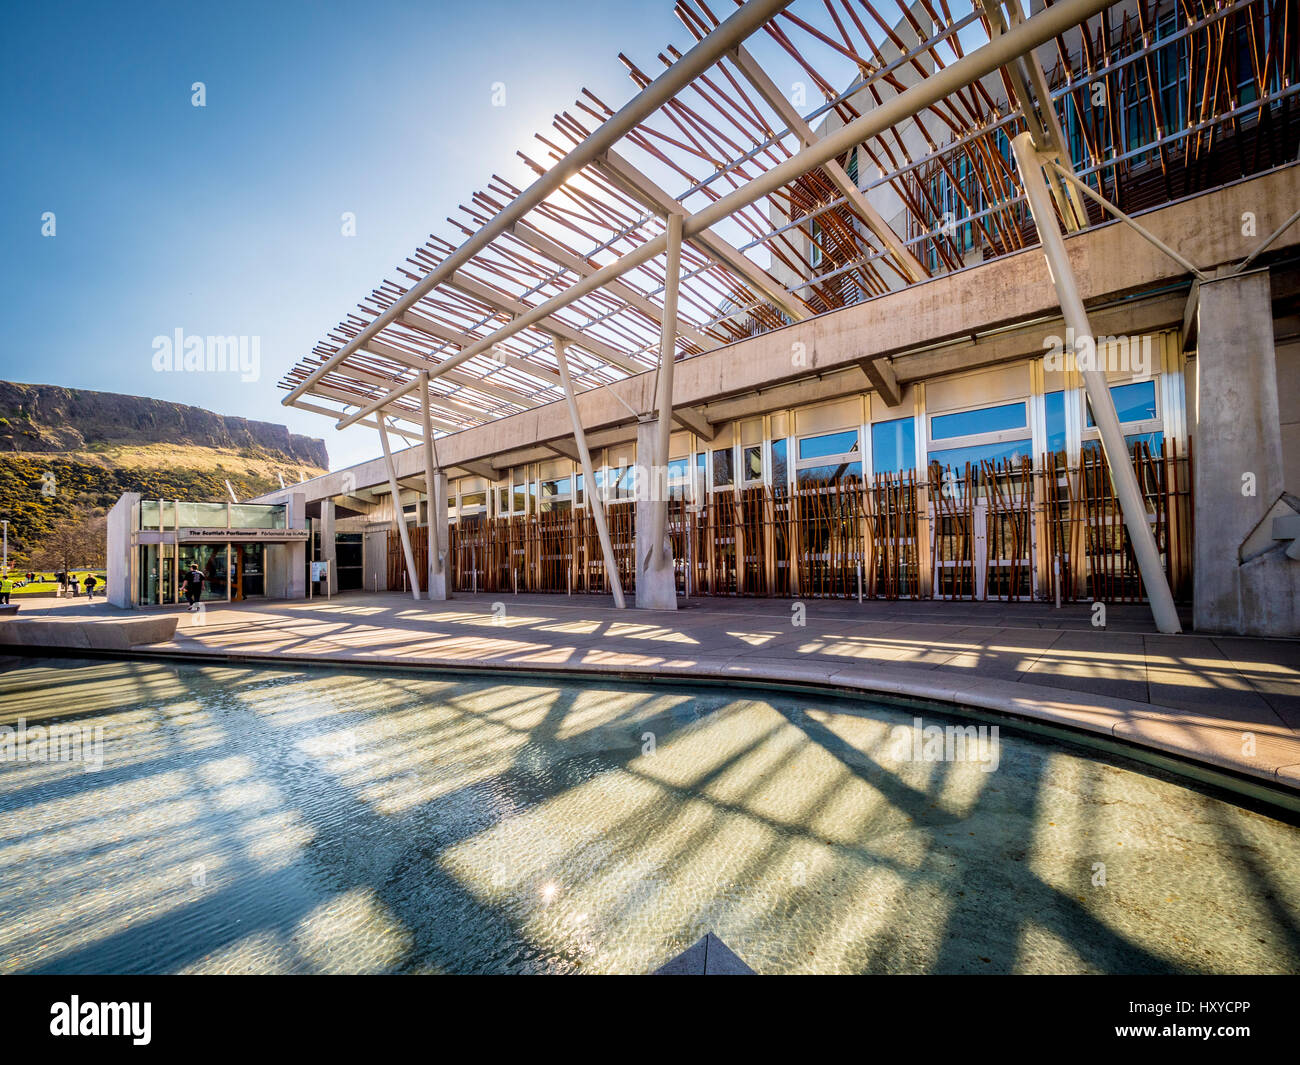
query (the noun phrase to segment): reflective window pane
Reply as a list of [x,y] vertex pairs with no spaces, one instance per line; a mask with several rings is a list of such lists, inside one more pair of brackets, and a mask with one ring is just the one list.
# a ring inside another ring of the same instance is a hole
[[730,486],[733,482],[732,461],[732,452],[730,448],[712,451],[712,460],[713,484],[716,487]]
[[835,433],[801,439],[798,443],[798,456],[801,460],[836,455],[856,453],[858,449],[858,430],[849,430]]
[[[1157,417],[1155,383],[1152,379],[1118,386],[1111,386],[1110,391],[1120,422],[1124,423],[1150,420]],[[1087,425],[1091,427],[1096,426],[1089,403],[1087,414]]]
[[967,462],[977,467],[982,460],[997,462],[1008,459],[1017,464],[1022,457],[1031,457],[1031,441],[1025,440],[973,446],[929,452],[929,462],[937,462],[943,467],[951,467],[957,476],[963,476]]
[[931,440],[937,440],[995,432],[1027,427],[1025,402],[1009,404],[931,417]]
[[788,443],[785,438],[772,441],[772,484],[779,487],[787,486],[789,477],[787,457]]
[[1057,453],[1065,451],[1066,442],[1065,395],[1064,391],[1055,391],[1046,394],[1044,398],[1046,422],[1046,446],[1049,453]]
[[916,461],[915,444],[915,422],[911,417],[872,424],[873,472],[880,473],[894,473],[915,468]]
[[797,482],[799,486],[807,486],[819,484],[828,484],[851,478],[862,480],[862,468],[860,462],[838,464],[804,468],[797,471]]

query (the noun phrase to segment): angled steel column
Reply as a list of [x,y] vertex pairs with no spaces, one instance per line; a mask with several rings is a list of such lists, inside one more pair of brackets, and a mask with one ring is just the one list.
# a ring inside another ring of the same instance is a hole
[[411,544],[400,499],[400,488],[395,471],[384,417],[381,413],[378,420],[378,428],[391,494],[395,523],[397,527],[403,548],[413,598],[418,601],[420,597],[420,587]]
[[653,539],[644,561],[647,566],[655,568],[671,567],[673,563],[671,551],[664,548],[668,503],[667,483],[672,419],[673,380],[677,334],[676,328],[683,217],[675,212],[667,216],[668,242],[658,384],[658,417],[656,450],[653,460],[658,467],[651,482],[653,490],[663,486],[663,499],[652,498],[653,512]]
[[553,348],[562,380],[584,477],[585,495],[597,527],[607,576],[616,607],[620,609],[625,608],[625,601],[603,505],[593,472],[589,450],[579,414],[565,355],[565,342],[553,337]]
[[[1103,450],[1157,627],[1164,633],[1181,633],[1179,619],[1146,512],[1145,506],[1104,371],[1093,369],[1080,371],[1102,442]],[[1093,336],[1058,225],[1041,158],[1034,148],[1032,135],[1026,131],[1012,141],[1018,168],[1067,326],[1073,330],[1075,341]]]
[[[428,560],[426,579],[426,587],[429,598],[433,598],[437,578],[443,575],[443,564],[438,533],[438,526],[445,512],[445,501],[437,490],[438,471],[434,452],[431,413],[430,380],[426,371],[421,376],[421,404],[423,439],[423,450],[427,504],[427,538]],[[445,597],[445,585],[440,599]]]

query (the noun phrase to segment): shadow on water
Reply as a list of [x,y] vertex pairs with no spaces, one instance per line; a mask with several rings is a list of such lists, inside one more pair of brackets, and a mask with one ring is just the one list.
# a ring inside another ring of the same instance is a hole
[[[913,718],[912,708],[737,692],[423,675],[67,662],[0,673],[0,714],[34,704],[95,707],[78,720],[106,725],[111,755],[101,773],[51,772],[32,782],[0,774],[0,892],[8,924],[51,913],[90,890],[105,892],[96,926],[34,928],[15,969],[43,973],[153,972],[217,966],[256,939],[278,944],[266,966],[321,969],[318,956],[296,950],[305,924],[339,898],[360,894],[372,901],[396,947],[376,966],[353,957],[343,931],[329,968],[363,967],[391,972],[538,972],[651,967],[715,922],[759,971],[1004,972],[1044,969],[1154,973],[1300,965],[1297,830],[1174,784],[1091,760],[1050,742],[1004,735],[996,774],[954,762],[903,764],[888,754],[887,735]],[[1183,867],[1159,863],[1182,846],[1161,830],[1117,821],[1157,799],[1183,803],[1207,824],[1232,875],[1206,891],[1246,886],[1253,894],[1241,942],[1197,944],[1194,914],[1154,909]],[[595,905],[589,934],[559,933],[535,893],[550,878]],[[1146,883],[1118,881],[1107,895],[1089,890],[1094,857],[1117,852],[1119,838],[1135,839]],[[157,888],[184,855],[218,855],[214,883],[200,892]],[[511,891],[495,893],[470,874],[484,840],[504,839]],[[346,758],[304,757],[303,748],[343,733],[362,737]],[[117,900],[138,910],[126,924],[107,919]],[[509,852],[510,830],[531,832],[527,851]],[[135,721],[131,742],[112,739],[115,722]],[[582,824],[546,822],[573,804]]]

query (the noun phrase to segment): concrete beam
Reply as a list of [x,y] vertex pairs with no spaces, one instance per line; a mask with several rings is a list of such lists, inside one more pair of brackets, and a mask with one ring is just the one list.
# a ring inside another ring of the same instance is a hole
[[890,359],[885,356],[862,360],[859,364],[876,392],[884,399],[889,406],[897,406],[901,401],[901,389]]
[[[731,419],[730,407],[755,402],[771,409],[833,395],[847,387],[833,376],[851,371],[865,385],[859,363],[865,358],[890,356],[900,383],[1043,353],[1045,336],[1064,332],[1054,286],[1041,251],[1033,248],[677,362],[673,398],[683,409],[704,406],[714,423]],[[1066,238],[1066,248],[1083,298],[1089,305],[1178,285],[1178,291],[1097,312],[1093,325],[1098,334],[1121,334],[1179,324],[1185,304],[1185,271],[1123,223],[1113,222]],[[1237,263],[1253,249],[1239,229],[1242,212],[1255,211],[1260,231],[1280,226],[1300,200],[1300,165],[1293,165],[1142,214],[1143,224],[1194,261],[1206,264]],[[447,465],[513,453],[538,453],[544,441],[570,438],[573,432],[563,403],[554,402],[439,439],[440,454]],[[576,396],[592,447],[602,446],[603,429],[622,439],[633,429],[628,409],[649,410],[654,402],[654,373],[646,372]],[[382,464],[374,460],[354,468],[357,486],[383,482]],[[1300,229],[1292,228],[1275,244],[1277,254],[1300,248]],[[802,343],[810,358],[807,367],[791,367],[791,344]],[[337,495],[336,473],[307,483]],[[1007,327],[1015,331],[971,342],[972,335]],[[278,501],[278,491],[261,498]],[[408,452],[394,456],[400,465]]]
[[716,429],[701,409],[697,408],[677,408],[672,411],[673,420],[683,427],[697,436],[707,441],[713,440],[716,435]]
[[558,456],[569,459],[576,462],[580,460],[580,456],[576,444],[558,440],[548,442],[543,445],[547,450],[552,452]]
[[472,475],[486,478],[490,480],[495,480],[501,476],[502,470],[490,462],[466,460],[457,464],[457,467]]

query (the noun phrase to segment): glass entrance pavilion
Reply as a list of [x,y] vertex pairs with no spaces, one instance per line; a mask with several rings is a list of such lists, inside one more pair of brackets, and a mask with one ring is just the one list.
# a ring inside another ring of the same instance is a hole
[[[228,602],[259,598],[292,598],[301,581],[291,579],[294,568],[301,569],[310,533],[304,520],[292,521],[288,504],[215,503],[141,499],[128,494],[118,502],[116,523],[110,522],[109,590],[118,589],[119,606],[166,606],[183,601],[183,576],[196,566],[204,575],[203,600]],[[129,541],[114,545],[114,539],[128,535]]]

